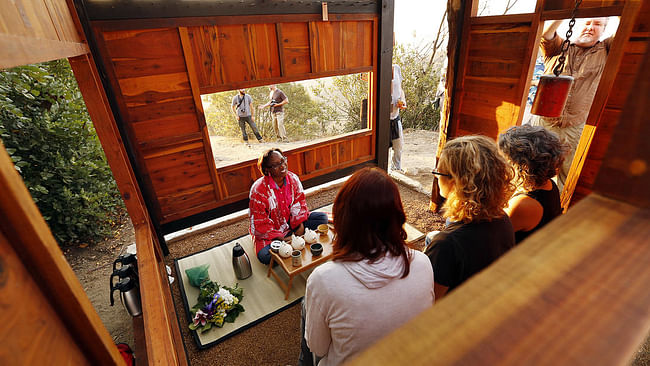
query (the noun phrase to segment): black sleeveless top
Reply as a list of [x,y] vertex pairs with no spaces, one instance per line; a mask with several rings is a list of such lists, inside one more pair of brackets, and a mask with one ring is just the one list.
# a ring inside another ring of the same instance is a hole
[[545,225],[553,219],[561,214],[562,210],[559,190],[555,182],[551,180],[552,188],[548,190],[539,189],[526,193],[527,196],[533,198],[541,204],[543,209],[543,215],[538,225],[529,231],[521,231],[515,232],[515,239],[517,244],[522,241],[532,233]]

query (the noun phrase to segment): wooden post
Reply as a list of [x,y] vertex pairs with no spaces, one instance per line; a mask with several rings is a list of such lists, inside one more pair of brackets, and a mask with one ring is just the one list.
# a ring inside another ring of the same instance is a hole
[[377,139],[376,147],[377,165],[382,169],[388,169],[388,153],[390,138],[390,114],[392,67],[393,33],[394,0],[382,0],[379,35],[380,39],[379,56],[378,54],[379,65],[377,104],[375,108],[377,111],[376,117]]

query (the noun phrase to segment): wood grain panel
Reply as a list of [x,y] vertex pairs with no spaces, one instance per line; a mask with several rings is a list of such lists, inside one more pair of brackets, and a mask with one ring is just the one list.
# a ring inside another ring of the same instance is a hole
[[268,79],[281,76],[280,63],[278,49],[278,41],[275,24],[253,24],[247,26],[248,39],[246,43],[249,56],[253,62],[252,69],[254,80],[259,80]]
[[371,138],[374,136],[361,136],[353,140],[352,145],[352,159],[355,160],[362,159],[365,157],[370,157],[373,155],[374,139]]
[[257,80],[280,76],[279,58],[275,26],[271,24],[257,24],[255,25],[224,25],[218,27],[218,36],[220,61],[224,83],[229,83],[242,80]]
[[338,142],[337,147],[337,154],[336,163],[339,164],[349,161],[353,159],[352,155],[353,151],[353,141],[349,140]]
[[476,33],[470,32],[470,41],[469,57],[510,60],[522,60],[527,50],[527,44],[531,33],[512,32],[502,33]]
[[68,331],[62,319],[51,306],[48,297],[42,293],[29,272],[24,266],[4,235],[0,230],[0,309],[0,321],[3,325],[3,330],[0,336],[4,351],[0,353],[0,363],[4,365],[48,364],[56,365],[61,364],[92,365],[91,361],[85,358],[84,354]]
[[149,120],[137,122],[132,124],[135,139],[140,142],[144,142],[157,139],[178,136],[200,131],[195,114],[184,114],[179,115],[175,115]]
[[81,31],[80,24],[76,25],[78,20],[76,15],[71,14],[67,1],[57,0],[43,0],[47,8],[49,16],[56,30],[59,39],[63,41],[78,42],[83,42],[85,37],[77,32]]
[[198,81],[201,86],[218,85],[225,83],[220,61],[221,59],[217,27],[213,26],[199,26],[197,27],[187,27],[189,41],[192,43],[192,55],[197,65],[196,70]]
[[2,0],[0,4],[0,51],[0,69],[82,55],[89,52],[82,36],[78,32],[75,24],[78,20],[75,14],[70,13],[66,0],[54,0],[14,1]]
[[195,108],[193,99],[191,95],[163,103],[157,103],[147,104],[142,106],[129,108],[127,113],[129,117],[130,122],[136,122],[162,118],[173,115],[185,115],[195,113]]
[[177,30],[168,28],[166,29],[138,30],[120,31],[111,31],[103,32],[102,36],[105,42],[108,53],[113,60],[126,59],[144,60],[149,59],[155,59],[162,60],[183,55]]
[[280,46],[282,50],[284,69],[284,76],[300,75],[310,73],[311,69],[309,34],[308,23],[281,23],[280,26],[281,31]]
[[[215,204],[218,194],[210,172],[212,155],[206,153],[196,101],[198,94],[194,94],[178,29],[152,29],[146,30],[104,32],[105,49],[111,61],[119,92],[118,99],[126,117],[143,174],[150,187],[152,198],[160,208],[160,221],[172,213],[207,204]],[[213,182],[212,197],[206,194],[205,186]],[[183,208],[182,204],[191,205]]]
[[310,22],[309,24],[313,72],[321,72],[372,65],[372,56],[369,46],[373,39],[372,32],[372,22],[368,21],[364,22]]
[[187,73],[175,73],[173,74],[167,74],[147,76],[123,79],[119,79],[119,83],[124,102],[128,108],[144,106],[155,103],[164,103],[179,100],[187,97],[191,92]]
[[222,173],[218,171],[218,175],[225,188],[225,192],[227,196],[231,196],[243,193],[248,193],[255,180],[262,175],[259,173],[255,174],[257,169],[250,169],[251,165],[234,170],[230,170]]
[[214,203],[214,188],[211,182],[206,185],[185,190],[177,193],[166,195],[159,195],[158,199],[163,212],[163,217],[169,213],[173,213],[178,212],[196,207],[206,203]]
[[523,67],[522,63],[510,60],[486,60],[482,58],[477,59],[469,59],[467,74],[468,76],[489,77],[518,78],[521,74]]
[[340,47],[336,47],[340,36],[340,22],[310,22],[309,26],[312,69],[313,72],[321,72],[341,69]]

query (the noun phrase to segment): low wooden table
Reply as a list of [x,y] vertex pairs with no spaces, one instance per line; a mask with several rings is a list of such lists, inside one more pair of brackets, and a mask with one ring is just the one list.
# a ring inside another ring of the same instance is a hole
[[[268,269],[267,277],[273,276],[277,281],[280,286],[285,292],[285,300],[288,299],[292,284],[293,278],[298,275],[327,261],[333,257],[333,252],[332,241],[334,236],[334,232],[331,225],[327,236],[318,234],[318,241],[323,247],[323,251],[321,255],[316,257],[312,256],[308,243],[301,252],[302,254],[302,265],[298,267],[294,267],[292,264],[292,258],[283,258],[278,254],[271,251],[271,260]],[[280,268],[289,276],[288,283],[285,284],[278,274],[273,271],[273,267],[274,263],[278,263]]]

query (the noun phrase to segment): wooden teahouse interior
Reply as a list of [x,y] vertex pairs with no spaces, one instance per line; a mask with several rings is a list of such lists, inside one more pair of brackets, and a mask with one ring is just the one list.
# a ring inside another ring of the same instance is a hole
[[[0,67],[4,68],[68,57],[136,232],[143,316],[133,324],[146,339],[138,357],[152,364],[188,364],[163,260],[167,250],[163,235],[246,207],[250,184],[260,176],[252,160],[217,169],[214,164],[200,97],[206,93],[335,75],[369,72],[368,128],[287,152],[290,167],[308,187],[344,176],[367,163],[387,168],[394,0],[327,2],[327,17],[320,1],[255,2],[228,1],[175,3],[85,0],[42,0],[30,2],[1,0]],[[577,17],[620,16],[619,26],[561,199],[567,212],[424,313],[362,354],[353,364],[625,364],[650,330],[650,170],[650,152],[643,138],[650,135],[647,122],[650,111],[650,0],[583,0]],[[16,361],[85,364],[123,364],[119,352],[66,261],[3,146],[0,152],[0,254],[0,288],[3,350],[25,350],[5,357]],[[447,89],[439,143],[467,134],[483,134],[494,138],[509,127],[520,124],[543,24],[547,20],[570,18],[575,2],[567,0],[538,0],[534,13],[477,17],[478,0],[448,0],[449,30]],[[34,328],[14,319],[28,319],[40,329],[34,342]]]

